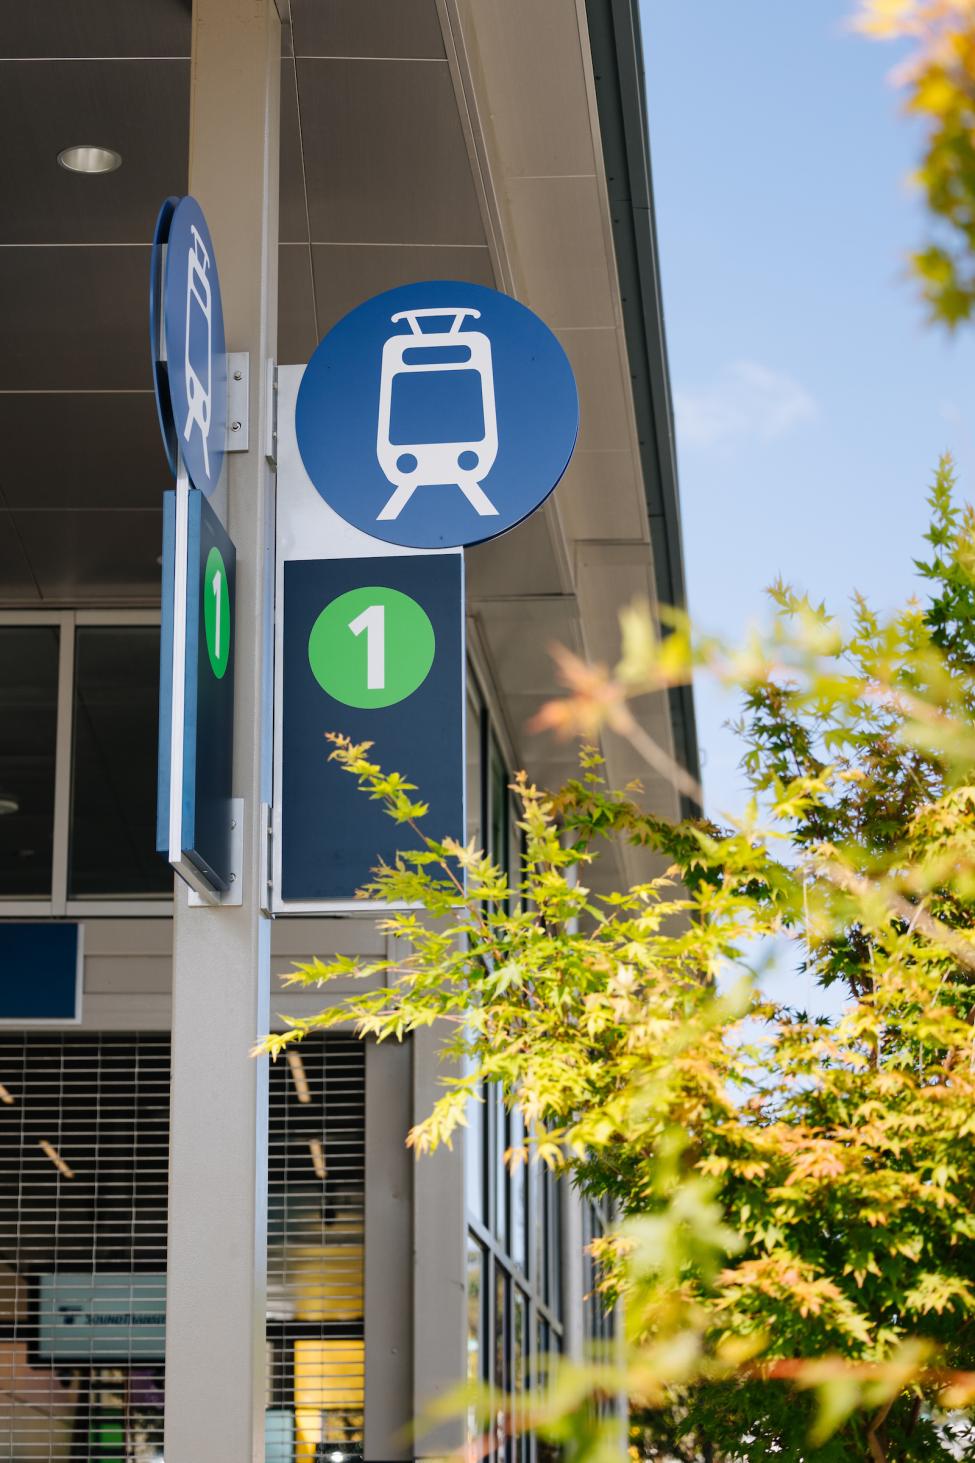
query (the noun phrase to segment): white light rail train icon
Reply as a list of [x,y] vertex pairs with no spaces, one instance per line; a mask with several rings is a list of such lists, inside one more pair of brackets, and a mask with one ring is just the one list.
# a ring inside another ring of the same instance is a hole
[[[481,485],[494,464],[499,449],[491,345],[485,333],[461,329],[466,318],[480,319],[480,312],[473,308],[444,306],[401,311],[391,316],[392,325],[407,320],[411,332],[394,334],[383,345],[376,454],[383,473],[395,489],[378,515],[378,520],[396,520],[419,488],[456,485],[479,515],[487,516],[499,513]],[[454,317],[449,329],[424,332],[419,323],[423,317]]]

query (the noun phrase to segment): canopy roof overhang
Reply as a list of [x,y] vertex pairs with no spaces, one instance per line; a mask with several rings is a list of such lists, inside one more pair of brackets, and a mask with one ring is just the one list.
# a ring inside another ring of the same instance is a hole
[[[525,731],[533,711],[556,689],[550,650],[553,641],[610,664],[617,656],[619,609],[634,599],[682,605],[684,590],[673,432],[654,228],[637,0],[277,0],[283,15],[278,360],[303,363],[332,322],[373,292],[418,278],[462,278],[508,290],[541,314],[561,338],[577,374],[583,415],[578,449],[558,492],[531,521],[468,554],[471,638],[484,674],[493,684],[514,755],[539,782],[555,783],[575,767],[575,750]],[[187,191],[192,16],[188,0],[47,0],[44,5],[6,6],[0,20],[0,124],[10,140],[1,164],[7,206],[0,217],[0,310],[5,348],[0,357],[0,605],[23,607],[142,605],[159,602],[160,497],[168,482],[150,387],[146,321],[149,241],[161,199]],[[691,695],[647,697],[640,714],[651,735],[697,775]],[[673,814],[681,803],[668,779],[651,777],[629,748],[610,739],[605,747],[614,784],[642,775],[653,807]],[[117,173],[76,176],[56,166],[60,149],[78,142],[116,147],[124,159]]]

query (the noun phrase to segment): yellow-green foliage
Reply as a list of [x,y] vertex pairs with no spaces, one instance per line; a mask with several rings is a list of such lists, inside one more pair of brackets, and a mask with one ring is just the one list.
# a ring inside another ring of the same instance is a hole
[[[627,1337],[621,1377],[571,1368],[522,1414],[553,1436],[574,1438],[576,1456],[609,1456],[611,1441],[581,1405],[593,1392],[622,1381],[632,1400],[643,1457],[872,1460],[975,1456],[957,1451],[947,1410],[975,1397],[975,934],[974,523],[953,504],[951,463],[942,462],[933,492],[929,558],[918,565],[930,595],[885,621],[859,601],[847,631],[819,605],[776,586],[772,630],[740,651],[697,640],[682,621],[661,642],[644,611],[625,616],[623,658],[615,673],[563,663],[570,691],[547,720],[594,731],[607,715],[625,732],[628,698],[704,670],[739,688],[744,703],[740,736],[753,799],[738,825],[722,829],[703,820],[673,826],[641,809],[639,790],[608,790],[596,754],[584,752],[580,777],[551,795],[516,778],[525,858],[511,881],[477,849],[434,840],[377,873],[367,897],[422,905],[384,921],[407,954],[397,962],[318,961],[295,972],[301,983],[359,974],[382,982],[265,1042],[273,1053],[311,1029],[354,1019],[361,1034],[387,1040],[434,1023],[443,1032],[446,1056],[441,1100],[410,1136],[420,1154],[455,1138],[484,1082],[496,1082],[525,1115],[534,1160],[567,1169],[585,1192],[614,1200],[620,1227],[600,1245],[608,1292],[624,1296]],[[586,878],[611,839],[629,839],[661,852],[669,870],[653,881],[597,899]],[[422,825],[416,790],[338,736],[330,754],[401,822]],[[763,1000],[749,965],[773,939],[796,970],[796,1010]],[[847,999],[839,1020],[812,1020],[798,1007],[812,982],[839,984]]]
[[929,243],[911,258],[933,316],[952,327],[970,318],[975,307],[975,155],[975,4],[970,0],[860,0],[857,21],[859,29],[881,40],[910,39],[914,48],[910,59],[896,74],[907,90],[907,111],[921,121],[925,132],[924,150],[916,175],[935,229]]

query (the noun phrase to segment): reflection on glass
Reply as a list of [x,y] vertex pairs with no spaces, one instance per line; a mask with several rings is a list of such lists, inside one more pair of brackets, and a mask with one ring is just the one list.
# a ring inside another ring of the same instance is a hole
[[328,1455],[327,1444],[333,1443],[336,1451],[342,1451],[344,1442],[360,1425],[364,1402],[364,1342],[356,1339],[297,1339],[294,1346],[295,1463],[314,1463]]
[[495,1443],[499,1460],[506,1457],[506,1435],[505,1398],[511,1383],[508,1362],[508,1310],[507,1303],[508,1281],[502,1266],[495,1266],[495,1303],[494,1374],[493,1383],[497,1396],[495,1407]]
[[[467,1246],[467,1380],[474,1385],[482,1380],[482,1337],[484,1333],[484,1311],[486,1298],[484,1284],[485,1258],[482,1247],[469,1235]],[[467,1441],[473,1443],[480,1434],[476,1407],[468,1408],[467,1421]]]
[[49,897],[51,892],[58,678],[59,632],[55,626],[0,627],[0,897]]
[[485,1112],[483,1084],[479,1084],[474,1095],[468,1101],[468,1126],[464,1134],[466,1204],[469,1212],[481,1222],[485,1221]]
[[[512,1237],[511,1252],[515,1263],[525,1272],[528,1267],[528,1225],[527,1206],[528,1190],[526,1164],[518,1161],[510,1173],[510,1192]],[[517,1150],[524,1146],[524,1123],[520,1109],[515,1108],[509,1116],[511,1148]]]
[[557,1317],[561,1319],[563,1314],[562,1299],[562,1185],[550,1174],[548,1178],[550,1192],[549,1199],[551,1213],[550,1232],[550,1267],[551,1273],[550,1302],[552,1310]]
[[495,1205],[494,1230],[503,1248],[507,1248],[508,1228],[509,1171],[504,1157],[509,1145],[508,1130],[508,1115],[505,1110],[500,1086],[495,1085],[492,1092],[493,1100],[495,1131]]
[[69,896],[75,898],[124,898],[172,895],[172,874],[165,860],[155,853],[156,784],[158,721],[159,639],[157,626],[80,626],[76,633]]
[[528,1174],[532,1218],[531,1229],[532,1242],[531,1277],[537,1292],[545,1298],[544,1286],[546,1247],[545,1168],[543,1164],[535,1162],[530,1166]]
[[544,1269],[544,1299],[556,1316],[561,1316],[561,1223],[560,1190],[558,1182],[549,1169],[544,1169],[540,1175],[540,1201],[544,1206],[544,1226],[546,1246]]
[[513,1321],[513,1385],[515,1393],[514,1409],[517,1425],[514,1443],[515,1454],[520,1463],[529,1463],[530,1453],[530,1438],[525,1428],[525,1414],[528,1352],[527,1323],[527,1303],[524,1295],[516,1285],[513,1291],[514,1304]]

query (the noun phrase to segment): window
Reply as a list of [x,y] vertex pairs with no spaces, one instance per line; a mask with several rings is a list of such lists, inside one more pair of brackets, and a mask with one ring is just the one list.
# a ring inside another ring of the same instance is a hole
[[59,627],[55,625],[0,626],[0,895],[34,899],[51,898],[57,731],[59,662]]
[[75,641],[69,898],[129,898],[142,894],[170,895],[173,875],[166,861],[155,853],[156,781],[159,693],[159,631],[156,627],[130,626],[78,626]]
[[154,851],[158,718],[159,642],[158,615],[153,612],[54,612],[32,616],[0,611],[0,914],[63,915],[102,913],[168,914],[174,885],[168,863]]
[[482,794],[482,767],[483,761],[482,738],[482,703],[472,679],[469,683],[466,712],[466,792],[467,840],[473,839],[477,847],[481,848],[483,835]]
[[[162,1455],[171,1039],[164,1033],[48,1033],[0,1031],[0,1387],[0,1458],[7,1460],[90,1460],[94,1463],[158,1463]],[[338,1454],[349,1463],[361,1455],[364,1393],[363,1316],[364,1049],[354,1037],[309,1037],[300,1047],[301,1066],[282,1060],[270,1068],[266,1463],[329,1463]]]
[[[506,1150],[523,1146],[526,1137],[520,1112],[506,1112],[496,1085],[481,1089],[482,1102],[471,1101],[465,1136],[465,1171],[468,1236],[468,1377],[502,1391],[535,1383],[546,1371],[545,1357],[562,1349],[560,1221],[560,1189],[550,1173],[536,1163],[510,1170],[503,1160]],[[468,806],[477,808],[489,855],[517,881],[522,841],[509,788],[511,779],[498,736],[492,728],[482,699],[468,706]],[[545,1463],[545,1451],[534,1436],[515,1434],[499,1408],[491,1423],[489,1456],[497,1463]],[[486,751],[474,767],[471,749],[475,743]],[[468,1427],[470,1441],[476,1441],[476,1419],[472,1412]]]
[[364,1196],[365,1174],[365,1051],[361,1042],[351,1036],[306,1040],[271,1067],[268,1205],[268,1322],[269,1365],[268,1434],[291,1438],[290,1463],[317,1463],[337,1457],[346,1460],[361,1455],[364,1410]]
[[590,1201],[583,1205],[583,1218],[584,1310],[583,1321],[585,1337],[590,1346],[598,1349],[603,1348],[614,1339],[615,1331],[614,1313],[607,1305],[598,1288],[600,1283],[600,1267],[591,1252],[591,1244],[604,1236],[610,1226],[610,1207],[607,1201]]

